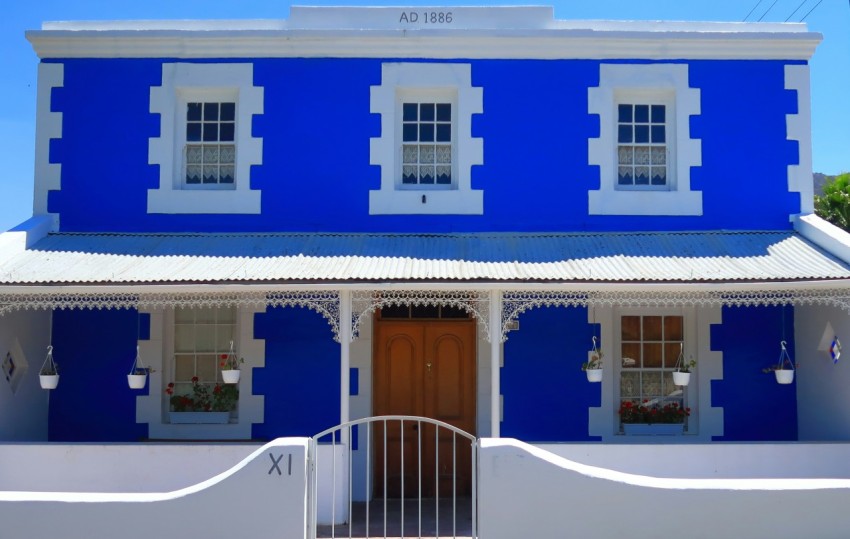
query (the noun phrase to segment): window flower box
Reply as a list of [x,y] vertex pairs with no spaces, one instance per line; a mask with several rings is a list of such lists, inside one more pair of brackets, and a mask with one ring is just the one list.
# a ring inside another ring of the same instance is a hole
[[230,412],[169,412],[170,424],[228,424],[230,417]]

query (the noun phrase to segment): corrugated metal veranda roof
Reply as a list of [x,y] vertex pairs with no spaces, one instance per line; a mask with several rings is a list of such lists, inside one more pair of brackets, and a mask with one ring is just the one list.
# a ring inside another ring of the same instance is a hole
[[849,279],[850,267],[791,231],[742,232],[712,231],[708,232],[407,234],[374,233],[224,234],[110,234],[54,233],[47,236],[25,251],[0,262],[0,285],[109,285],[197,283],[402,282],[413,281],[538,282],[642,282],[646,283],[741,282]]

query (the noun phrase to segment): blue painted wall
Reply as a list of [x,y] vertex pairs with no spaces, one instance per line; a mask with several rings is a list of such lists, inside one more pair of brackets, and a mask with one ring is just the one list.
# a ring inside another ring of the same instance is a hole
[[500,435],[530,442],[554,442],[600,440],[588,435],[588,408],[601,406],[601,384],[589,383],[580,365],[587,360],[587,352],[591,349],[594,332],[598,335],[598,325],[588,324],[586,308],[563,308],[550,307],[531,310],[520,315],[520,330],[510,332],[504,346],[504,365],[501,371],[501,385],[504,402],[504,414]]
[[254,438],[267,440],[282,436],[312,436],[325,429],[340,424],[340,345],[334,341],[331,328],[321,315],[303,308],[269,308],[267,313],[255,314],[255,339],[265,339],[265,367],[253,369],[253,394],[265,396],[265,423],[253,425],[252,434]]
[[149,392],[149,386],[142,390],[130,390],[126,378],[135,357],[139,322],[136,310],[60,310],[53,313],[52,343],[54,347],[54,358],[60,369],[60,384],[49,393],[48,440],[58,442],[112,442],[137,441],[148,436],[147,424],[136,424],[136,397]]
[[262,190],[262,214],[227,216],[146,214],[147,190],[158,187],[158,166],[148,165],[148,139],[159,135],[159,116],[149,112],[150,87],[161,85],[161,59],[65,59],[65,86],[54,90],[52,109],[63,113],[63,138],[51,143],[51,161],[62,165],[62,190],[49,193],[49,211],[59,213],[63,231],[401,231],[410,232],[757,229],[789,229],[788,215],[799,212],[799,195],[787,193],[787,165],[798,162],[796,145],[785,140],[785,115],[796,112],[795,92],[785,90],[783,61],[689,61],[690,86],[701,89],[702,114],[691,118],[692,137],[702,139],[702,166],[692,169],[692,189],[703,191],[703,217],[587,216],[587,192],[600,186],[599,168],[588,165],[587,140],[599,134],[599,117],[587,114],[587,88],[598,84],[600,61],[471,60],[473,86],[483,87],[484,113],[473,117],[472,134],[484,140],[484,165],[472,167],[472,188],[484,189],[484,216],[369,216],[368,191],[379,188],[379,167],[370,165],[369,138],[380,136],[380,115],[370,114],[369,87],[380,84],[381,62],[399,59],[253,59],[255,84],[265,88],[265,114],[254,117],[253,134],[263,138],[263,165],[252,168],[252,188]]
[[790,385],[778,385],[772,373],[763,373],[762,369],[777,364],[780,353],[780,340],[787,340],[789,353],[794,360],[794,312],[792,307],[723,307],[721,324],[713,326],[711,333],[712,349],[723,352],[723,380],[712,381],[712,406],[724,408],[724,435],[713,439],[725,441],[776,441],[797,440],[797,420],[796,381]]

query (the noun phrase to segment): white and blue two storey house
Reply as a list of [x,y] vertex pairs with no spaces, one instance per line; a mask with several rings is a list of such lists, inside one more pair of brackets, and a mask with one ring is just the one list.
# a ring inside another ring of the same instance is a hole
[[[308,436],[353,419],[384,415],[424,416],[444,421],[478,437],[513,437],[557,452],[576,442],[589,453],[619,444],[666,445],[843,441],[850,439],[849,364],[840,354],[840,339],[850,340],[850,239],[813,214],[809,61],[822,37],[800,24],[585,22],[554,19],[552,8],[294,8],[287,20],[47,23],[26,35],[39,56],[34,217],[0,237],[0,344],[6,380],[0,380],[0,439],[10,442],[141,442],[150,440],[263,441],[285,436]],[[682,411],[664,436],[632,432],[669,406]],[[49,345],[61,379],[56,389],[42,390],[37,377]],[[138,352],[141,365],[152,369],[142,389],[129,389],[125,378]],[[230,358],[243,359],[239,384],[227,387],[220,372]],[[203,411],[225,411],[224,415],[178,419],[172,412],[191,411],[207,392]],[[581,366],[601,353],[601,382],[590,382]],[[778,384],[770,368],[800,369],[791,383]],[[674,370],[695,360],[687,386],[674,383]],[[362,436],[351,432],[355,463],[365,461]]]

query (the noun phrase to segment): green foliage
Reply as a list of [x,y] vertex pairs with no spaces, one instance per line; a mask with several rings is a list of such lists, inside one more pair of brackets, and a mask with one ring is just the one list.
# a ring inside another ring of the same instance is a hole
[[850,231],[850,173],[845,173],[835,177],[834,180],[824,185],[822,196],[815,195],[814,199],[815,207],[815,213],[822,218],[843,229]]

